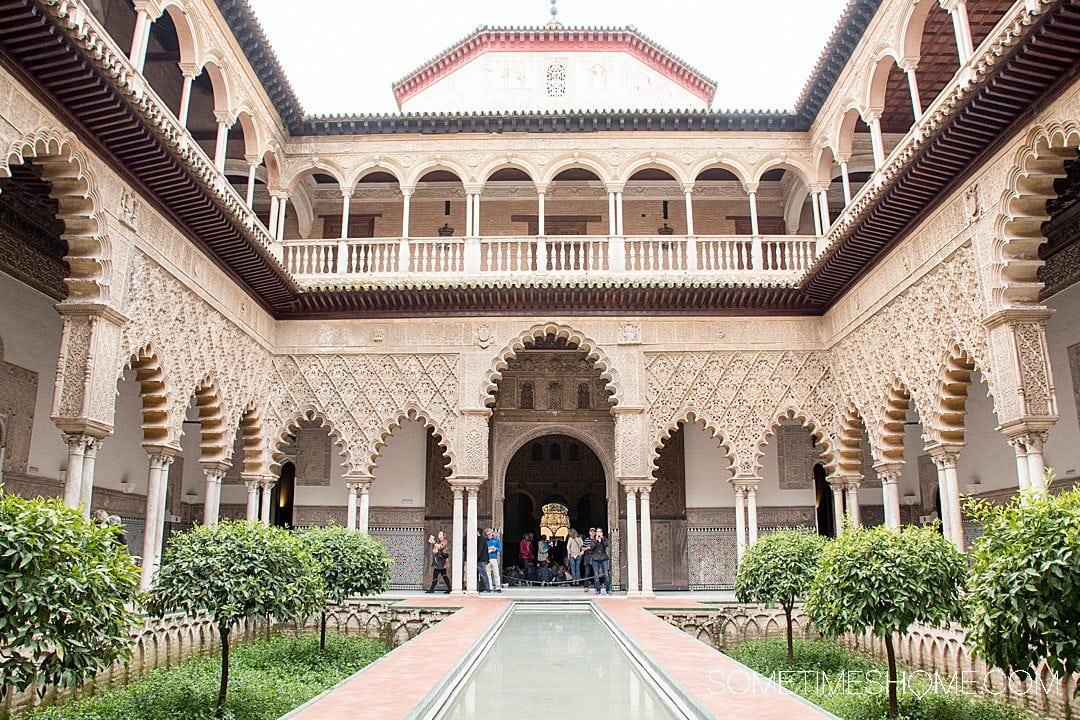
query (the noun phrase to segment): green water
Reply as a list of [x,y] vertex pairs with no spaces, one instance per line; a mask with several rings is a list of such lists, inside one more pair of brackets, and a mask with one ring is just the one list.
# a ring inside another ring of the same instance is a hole
[[582,610],[550,611],[519,610],[512,613],[474,674],[460,691],[443,717],[462,720],[476,718],[536,718],[546,720],[557,717],[601,718],[608,720],[674,718],[650,687],[633,668],[608,631],[591,612]]

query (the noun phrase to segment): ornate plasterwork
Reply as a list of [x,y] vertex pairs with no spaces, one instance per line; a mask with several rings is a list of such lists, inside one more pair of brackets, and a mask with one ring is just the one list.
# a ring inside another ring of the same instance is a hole
[[431,354],[316,355],[287,355],[274,358],[268,373],[267,403],[272,423],[282,430],[271,434],[276,438],[285,430],[298,409],[313,408],[325,417],[339,435],[352,470],[360,470],[363,462],[371,462],[381,445],[404,416],[417,417],[434,428],[453,463],[452,447],[457,420],[458,386],[456,354],[437,353]]
[[764,446],[781,418],[792,417],[802,420],[821,441],[824,463],[832,464],[832,450],[836,445],[834,434],[839,426],[837,415],[838,392],[825,354],[816,352],[761,352],[691,352],[645,353],[649,431],[654,459],[665,438],[690,417],[704,421],[707,429],[720,440],[738,476],[758,476]]
[[253,400],[260,404],[266,396],[270,372],[269,354],[247,333],[199,298],[160,266],[138,251],[133,251],[126,295],[129,320],[122,332],[123,358],[135,356],[141,348],[152,347],[164,373],[167,396],[167,442],[178,444],[187,407],[194,391],[210,377],[220,396],[223,427],[220,449],[230,457],[236,432],[243,411]]

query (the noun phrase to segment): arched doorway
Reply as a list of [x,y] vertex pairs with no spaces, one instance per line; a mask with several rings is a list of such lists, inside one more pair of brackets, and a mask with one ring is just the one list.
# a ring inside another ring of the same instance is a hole
[[827,537],[835,537],[836,524],[834,514],[834,507],[831,489],[826,480],[826,472],[824,466],[819,463],[813,466],[813,473],[814,481],[817,531],[819,535]]
[[[518,544],[524,533],[532,533],[536,540],[540,539],[542,507],[554,503],[564,505],[568,510],[570,526],[583,534],[591,527],[608,528],[606,493],[606,476],[602,462],[588,445],[568,435],[550,434],[526,442],[515,453],[508,464],[505,476],[504,541],[506,564],[519,562]],[[564,556],[561,541],[553,543],[552,556],[558,558]]]
[[293,527],[294,496],[296,473],[296,465],[290,461],[282,465],[279,479],[271,491],[271,511],[270,524],[280,527]]

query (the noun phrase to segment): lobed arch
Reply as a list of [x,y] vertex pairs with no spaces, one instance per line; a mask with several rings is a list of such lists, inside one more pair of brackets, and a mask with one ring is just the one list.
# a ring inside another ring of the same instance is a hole
[[934,405],[935,413],[931,429],[935,441],[945,444],[960,445],[965,444],[966,404],[973,373],[979,372],[988,389],[988,394],[993,397],[987,374],[981,371],[972,353],[955,341],[946,353],[942,361],[935,389]]
[[354,190],[359,182],[368,175],[377,172],[384,172],[393,176],[400,186],[404,187],[404,180],[405,174],[402,168],[391,162],[384,159],[379,159],[366,162],[350,170],[345,177],[345,181],[342,187],[346,189],[352,188]]
[[736,467],[736,456],[733,446],[720,430],[714,421],[702,414],[696,409],[687,407],[675,415],[674,419],[670,420],[663,429],[652,438],[649,463],[650,476],[657,470],[660,453],[664,445],[682,426],[693,425],[699,426],[707,432],[713,440],[717,442],[729,464],[728,469],[734,474]]
[[526,342],[551,335],[576,345],[600,371],[601,378],[607,381],[607,388],[611,394],[612,404],[619,404],[622,395],[618,375],[607,353],[598,344],[570,326],[556,323],[542,323],[533,326],[513,338],[498,354],[489,367],[481,391],[480,402],[482,406],[490,407],[494,406],[497,385],[508,362],[524,349]]
[[[242,456],[240,469],[242,473],[251,475],[260,474],[264,471],[266,461],[264,423],[261,407],[253,400],[246,405],[241,413],[238,423],[238,431],[240,435]],[[237,459],[230,458],[235,463]]]
[[704,159],[700,161],[689,170],[688,175],[694,182],[704,172],[711,169],[721,169],[726,170],[734,174],[739,182],[744,186],[748,183],[752,173],[751,169],[740,161],[733,159],[722,159],[714,157],[710,159]]
[[353,458],[348,446],[336,425],[319,409],[309,403],[292,416],[281,427],[275,438],[271,453],[269,469],[272,474],[278,474],[286,458],[284,448],[291,443],[291,439],[301,427],[301,423],[314,423],[327,430],[333,444],[344,459],[343,464],[347,472],[353,465]]
[[456,460],[450,442],[450,435],[445,428],[433,419],[434,415],[416,404],[410,403],[400,410],[392,414],[389,420],[381,424],[382,430],[372,444],[364,459],[364,468],[367,474],[371,476],[377,465],[382,450],[388,443],[393,432],[405,422],[418,421],[427,429],[431,430],[445,457],[449,459],[449,477],[453,477],[455,473]]
[[1040,305],[1039,295],[1043,285],[1036,275],[1043,263],[1038,254],[1039,247],[1046,241],[1041,225],[1050,218],[1046,211],[1046,202],[1055,198],[1054,181],[1066,175],[1064,164],[1067,160],[1075,160],[1080,149],[1080,122],[1056,122],[1033,130],[1017,153],[999,205],[1004,211],[997,217],[993,254],[991,310]]
[[552,163],[540,180],[539,184],[547,186],[554,180],[557,175],[566,170],[573,169],[582,169],[590,171],[605,184],[612,182],[610,173],[603,165],[601,160],[590,155],[575,154],[571,157],[564,157]]
[[445,158],[439,158],[419,165],[407,176],[403,186],[411,187],[415,187],[425,175],[431,172],[441,170],[454,174],[463,185],[468,181],[470,175],[466,168],[454,160]]
[[765,454],[765,449],[771,439],[783,420],[798,420],[810,433],[820,447],[820,462],[824,467],[827,473],[833,473],[837,465],[836,449],[837,443],[826,431],[826,425],[812,413],[793,406],[787,406],[774,416],[772,421],[763,434],[754,445],[754,465],[755,473],[760,474],[761,470],[761,461]]
[[885,390],[880,406],[881,412],[878,433],[880,440],[880,462],[899,463],[904,462],[904,438],[907,413],[909,409],[914,409],[919,415],[926,433],[926,419],[930,416],[920,410],[908,383],[898,377],[894,377]]
[[121,370],[117,379],[118,383],[123,380],[123,375],[126,370],[134,371],[139,388],[141,404],[143,442],[147,444],[163,445],[170,444],[169,409],[169,384],[158,353],[152,345],[148,343],[135,350],[128,358]]
[[0,178],[10,178],[12,166],[31,161],[42,168],[42,179],[51,182],[50,197],[58,202],[58,217],[64,224],[63,238],[68,250],[64,259],[70,267],[65,281],[69,301],[96,302],[108,299],[111,273],[111,246],[105,230],[103,204],[97,190],[98,183],[91,168],[89,157],[71,133],[46,128],[25,136],[11,143],[0,163]]
[[526,160],[515,158],[501,158],[490,161],[477,172],[477,177],[485,187],[491,179],[491,176],[500,170],[509,169],[515,169],[527,174],[534,187],[538,185],[536,178],[541,174],[539,169],[533,166]]
[[200,425],[200,462],[224,462],[232,450],[225,443],[226,431],[219,385],[210,373],[196,385],[193,394]]
[[[862,474],[862,448],[863,436],[868,434],[863,414],[853,400],[849,402],[841,415],[837,445],[835,469],[839,474],[849,477]],[[870,448],[875,460],[877,460],[877,452],[871,439]]]
[[693,183],[696,176],[688,177],[685,171],[678,162],[665,156],[651,153],[647,156],[634,159],[629,162],[616,182],[622,184],[628,183],[635,173],[647,169],[658,169],[670,174],[674,180],[684,187]]

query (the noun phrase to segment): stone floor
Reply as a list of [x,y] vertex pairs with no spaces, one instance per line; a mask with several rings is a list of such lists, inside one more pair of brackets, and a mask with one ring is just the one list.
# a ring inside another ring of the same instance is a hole
[[[729,593],[664,593],[649,600],[618,595],[600,597],[577,590],[518,589],[471,597],[411,592],[386,592],[384,599],[399,598],[402,606],[457,607],[459,611],[289,716],[289,720],[387,720],[406,717],[428,695],[478,637],[513,599],[563,599],[596,601],[645,654],[698,702],[711,716],[720,720],[815,720],[835,717],[779,689],[719,652],[654,616],[648,607],[702,607],[702,603],[734,599]],[[525,710],[521,717],[548,715],[547,711],[534,713]]]

